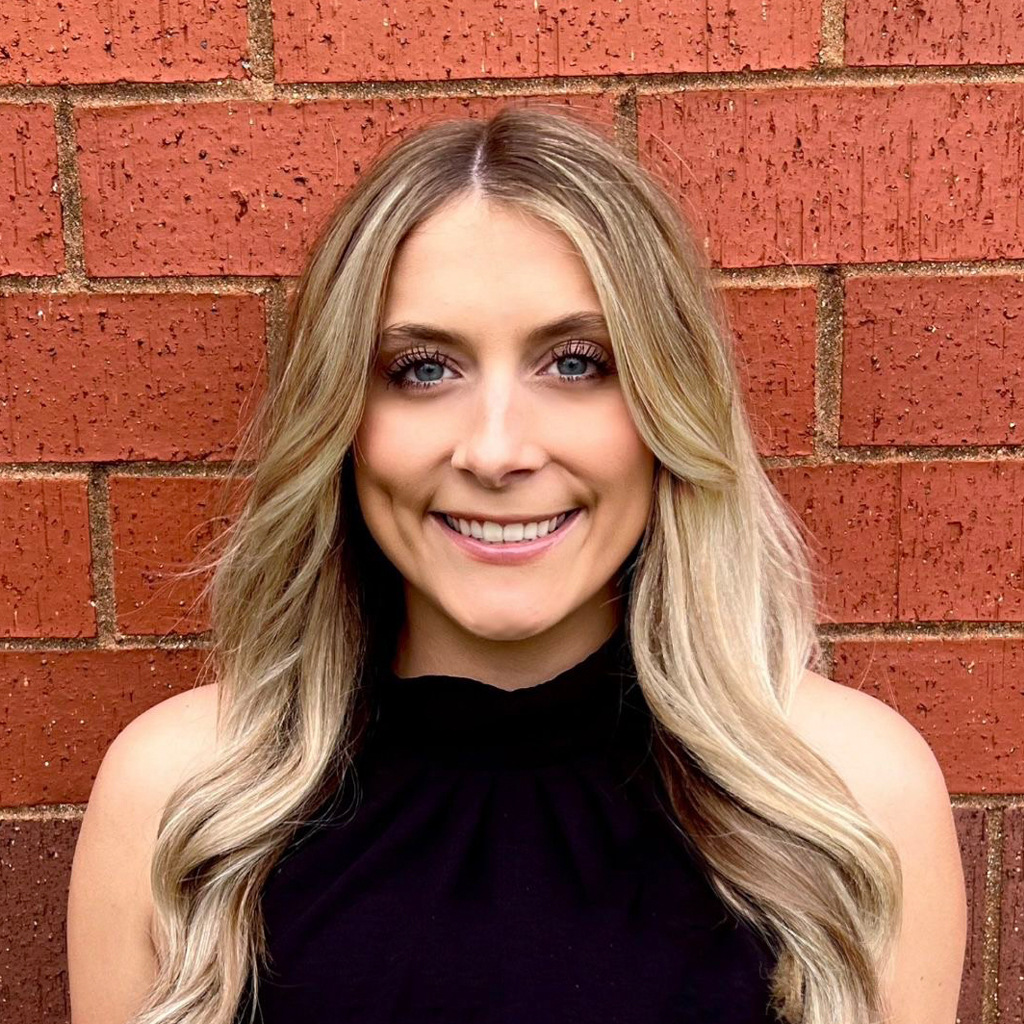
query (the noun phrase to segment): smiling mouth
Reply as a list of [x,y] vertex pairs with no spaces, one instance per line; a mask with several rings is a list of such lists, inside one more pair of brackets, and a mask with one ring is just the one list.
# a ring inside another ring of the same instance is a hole
[[523,544],[546,537],[560,530],[582,510],[578,507],[562,513],[550,520],[528,523],[509,524],[504,527],[492,522],[460,521],[467,524],[467,529],[462,528],[459,520],[453,519],[444,513],[433,513],[445,527],[455,533],[497,546],[505,544]]

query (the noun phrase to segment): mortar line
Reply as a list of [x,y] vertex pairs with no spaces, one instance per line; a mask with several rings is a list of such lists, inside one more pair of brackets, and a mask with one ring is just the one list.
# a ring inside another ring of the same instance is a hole
[[65,272],[59,276],[67,286],[82,289],[86,279],[83,218],[73,106],[67,94],[60,94],[53,106],[58,168],[58,190],[61,212]]
[[249,54],[249,67],[251,78],[251,89],[253,98],[261,100],[273,100],[275,95],[275,59],[272,0],[247,0],[247,23]]
[[638,147],[638,134],[636,94],[634,89],[628,87],[617,99],[615,105],[615,118],[616,140],[622,151],[635,160],[639,158]]
[[1006,803],[990,808],[985,813],[985,828],[987,841],[986,858],[986,878],[984,898],[985,922],[982,957],[982,1015],[981,1024],[999,1024],[998,993],[1001,914],[1001,883],[1003,832],[1003,814]]
[[841,395],[844,318],[844,291],[842,281],[834,267],[822,268],[817,281],[816,344],[814,383],[814,417],[812,445],[815,459],[831,461],[839,446],[840,399]]
[[73,280],[67,275],[40,277],[12,277],[0,279],[0,294],[42,294],[69,295],[86,293],[119,295],[126,294],[248,295],[259,294],[279,279],[265,275],[251,275],[196,276],[184,275],[147,278],[135,277],[86,277],[81,280]]
[[[811,287],[818,285],[824,273],[835,271],[844,282],[849,279],[902,277],[928,279],[938,278],[987,277],[1024,278],[1024,258],[987,260],[933,261],[894,261],[890,263],[849,263],[836,265],[792,264],[742,268],[710,267],[714,283],[720,288],[778,288]],[[168,293],[197,294],[252,294],[271,287],[278,281],[297,280],[298,275],[197,275],[183,274],[152,277],[85,277],[80,280],[65,273],[54,275],[27,275],[11,274],[0,278],[0,296],[8,294],[75,294],[80,292],[149,294]]]
[[[847,464],[867,467],[923,463],[1001,462],[1014,465],[1024,462],[1024,445],[980,445],[975,447],[963,446],[948,449],[936,448],[929,450],[916,446],[844,447],[821,456],[760,456],[763,468],[778,469]],[[231,459],[203,462],[187,460],[168,462],[157,459],[120,460],[93,459],[80,461],[8,462],[0,463],[0,477],[35,477],[80,474],[90,466],[107,466],[123,474],[139,476],[177,476],[182,475],[217,476],[228,471]],[[989,628],[982,622],[971,622],[974,628],[999,630],[1010,628],[1024,629],[1024,623],[1007,622],[994,622]],[[851,623],[848,628],[866,631],[866,636],[881,625],[868,623],[863,624]],[[833,626],[825,621],[820,628],[828,631]]]
[[[920,84],[967,85],[1024,84],[1024,64],[900,65],[889,68],[818,65],[805,69],[780,69],[559,76],[538,76],[525,79],[484,77],[442,80],[433,79],[338,82],[275,83],[266,78],[198,83],[84,83],[69,85],[0,85],[0,103],[19,105],[56,103],[62,95],[79,108],[195,103],[263,101],[298,102],[337,99],[360,100],[417,98],[588,95],[634,90],[638,94],[693,91],[780,90],[787,88],[839,87],[884,88]],[[257,44],[263,27],[257,9],[255,28]],[[264,46],[262,62],[272,59]]]
[[[823,656],[820,673],[830,677],[834,671],[833,653],[835,643],[919,643],[940,641],[953,642],[982,642],[998,639],[1024,640],[1024,623],[1006,624],[997,629],[980,630],[975,622],[955,623],[943,622],[904,622],[885,627],[873,627],[868,634],[856,626],[832,626],[832,636],[820,635]],[[29,637],[0,639],[0,650],[21,651],[72,649],[91,649],[96,646],[93,638],[64,638]],[[131,634],[116,637],[117,647],[129,647],[159,641],[172,645],[188,637],[206,637],[205,633],[191,634]],[[1012,803],[1024,800],[1024,794],[973,794],[983,804],[1006,802]],[[964,800],[972,799],[972,794],[963,794]],[[188,474],[159,474],[174,477]]]
[[97,634],[95,648],[109,648],[114,646],[117,634],[116,619],[116,600],[114,590],[114,547],[108,482],[109,470],[102,465],[92,464],[89,469],[87,489],[90,550],[90,577],[93,590]]
[[845,24],[845,0],[822,0],[821,17],[821,45],[818,56],[819,66],[841,68],[845,66],[845,45],[846,41]]

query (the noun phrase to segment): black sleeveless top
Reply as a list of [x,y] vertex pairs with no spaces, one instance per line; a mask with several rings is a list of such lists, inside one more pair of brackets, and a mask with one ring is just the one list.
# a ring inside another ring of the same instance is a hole
[[[777,1020],[768,1005],[772,953],[757,934],[733,916],[708,884],[684,835],[663,810],[668,802],[653,773],[651,722],[620,627],[595,653],[547,682],[509,691],[474,679],[436,675],[398,677],[385,669],[371,681],[372,719],[355,767],[317,816],[301,827],[268,878],[261,896],[271,965],[260,977],[256,1020],[272,1024],[758,1024]],[[248,1021],[252,1003],[245,997],[236,1020]]]

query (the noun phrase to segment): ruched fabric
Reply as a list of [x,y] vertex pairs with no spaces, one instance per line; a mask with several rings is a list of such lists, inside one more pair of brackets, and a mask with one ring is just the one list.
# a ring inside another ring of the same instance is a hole
[[[356,766],[314,820],[301,828],[268,879],[262,897],[272,967],[261,976],[256,1020],[271,1024],[748,1024],[776,1020],[768,1007],[771,953],[758,935],[733,916],[709,885],[685,836],[665,811],[666,799],[654,771],[651,724],[620,627],[602,647],[572,668],[541,684],[508,691],[474,679],[436,675],[402,678],[384,670],[372,679],[373,718]],[[246,1002],[237,1019],[249,1019]]]

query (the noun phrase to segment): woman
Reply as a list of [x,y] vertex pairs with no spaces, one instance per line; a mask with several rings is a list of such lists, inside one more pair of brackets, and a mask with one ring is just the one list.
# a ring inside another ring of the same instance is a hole
[[953,1024],[965,938],[964,884],[946,788],[928,745],[883,703],[818,675],[812,579],[797,525],[763,473],[741,403],[724,318],[700,255],[662,189],[598,131],[568,116],[508,106],[491,119],[434,124],[392,146],[350,191],[313,250],[294,304],[281,371],[239,458],[257,453],[245,500],[219,559],[211,590],[217,682],[166,701],[137,718],[112,744],[99,771],[75,853],[68,928],[73,1024],[211,1024],[236,1020],[347,1022],[755,1022]]

